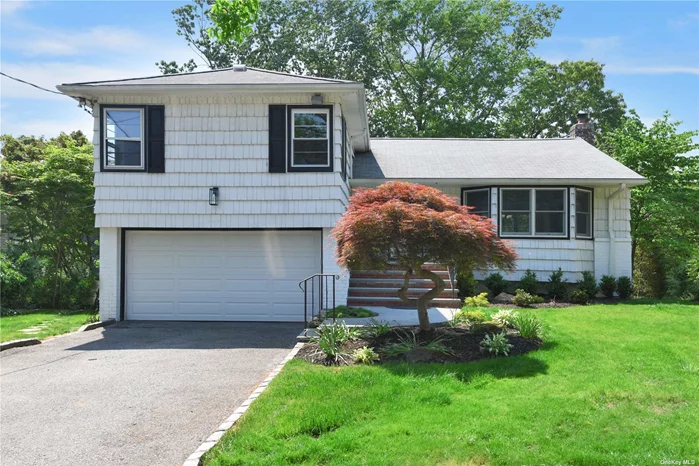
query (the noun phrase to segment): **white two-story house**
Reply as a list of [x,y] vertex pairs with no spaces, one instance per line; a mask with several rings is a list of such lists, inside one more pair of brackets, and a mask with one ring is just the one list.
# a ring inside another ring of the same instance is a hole
[[[316,273],[337,274],[335,304],[363,304],[362,295],[352,296],[349,273],[336,265],[331,229],[344,212],[353,188],[375,186],[393,179],[432,185],[474,207],[474,213],[492,218],[501,237],[514,239],[520,258],[517,271],[507,277],[516,281],[525,269],[535,270],[543,281],[560,266],[570,281],[578,280],[582,271],[619,276],[631,274],[630,188],[645,180],[580,138],[521,140],[471,139],[370,139],[364,89],[361,83],[299,76],[239,66],[230,69],[132,79],[59,85],[58,89],[92,108],[94,120],[96,226],[100,229],[100,309],[101,319],[303,321],[304,301],[298,282]],[[588,124],[581,115],[580,129]]]

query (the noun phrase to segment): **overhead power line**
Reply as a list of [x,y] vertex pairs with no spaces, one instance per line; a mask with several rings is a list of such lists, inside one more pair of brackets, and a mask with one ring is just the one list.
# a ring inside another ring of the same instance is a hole
[[48,89],[32,83],[26,81],[9,75],[5,73],[0,71],[0,75],[4,76],[8,78],[16,81],[33,87],[44,91],[68,97],[70,97],[63,93]]

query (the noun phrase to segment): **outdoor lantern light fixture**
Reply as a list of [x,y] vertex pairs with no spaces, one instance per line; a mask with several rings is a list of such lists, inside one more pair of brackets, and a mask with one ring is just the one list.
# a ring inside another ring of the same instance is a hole
[[311,98],[312,105],[322,105],[324,101],[324,99],[322,95],[320,94],[313,94]]
[[211,187],[209,191],[209,205],[214,206],[218,205],[219,197],[219,188],[217,187]]

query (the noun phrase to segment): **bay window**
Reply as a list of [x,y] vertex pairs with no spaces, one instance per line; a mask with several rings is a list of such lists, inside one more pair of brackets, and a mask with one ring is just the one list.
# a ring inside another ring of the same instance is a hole
[[499,226],[501,236],[524,237],[567,237],[567,188],[500,188],[500,219]]

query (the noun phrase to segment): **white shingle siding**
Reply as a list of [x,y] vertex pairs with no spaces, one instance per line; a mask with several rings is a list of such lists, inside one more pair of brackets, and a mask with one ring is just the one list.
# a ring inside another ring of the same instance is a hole
[[[583,271],[593,271],[597,279],[606,274],[617,276],[631,276],[630,194],[630,189],[621,190],[612,200],[611,218],[614,238],[614,253],[610,264],[607,198],[618,189],[618,186],[594,188],[594,240],[575,238],[574,189],[571,189],[569,211],[569,224],[571,239],[526,239],[508,240],[514,243],[516,251],[520,258],[517,263],[517,271],[506,275],[506,279],[515,281],[520,279],[526,269],[536,272],[540,281],[546,281],[551,273],[560,267],[564,273],[564,277],[572,284],[580,279]],[[497,224],[498,203],[497,188],[491,188],[491,209],[493,221]],[[442,191],[461,200],[461,187],[439,187]],[[482,279],[490,272],[476,274],[477,278]]]
[[[338,96],[324,94],[326,104],[333,104],[333,139],[334,173],[268,173],[268,105],[273,104],[311,104],[311,93],[291,96],[287,95],[130,97],[118,96],[100,98],[103,104],[165,104],[165,174],[100,172],[99,108],[95,108],[95,210],[97,227],[206,228],[293,228],[332,227],[344,211],[350,191],[340,177],[342,141],[341,110]],[[208,206],[208,189],[217,185],[220,190],[220,201],[217,207]]]

